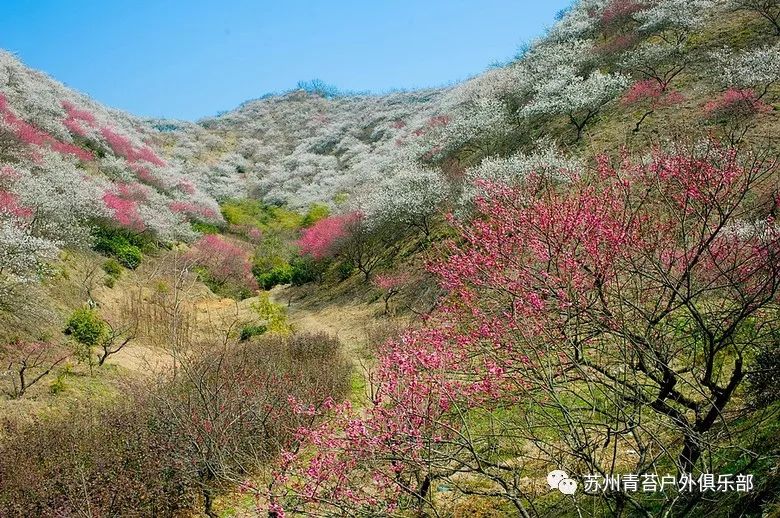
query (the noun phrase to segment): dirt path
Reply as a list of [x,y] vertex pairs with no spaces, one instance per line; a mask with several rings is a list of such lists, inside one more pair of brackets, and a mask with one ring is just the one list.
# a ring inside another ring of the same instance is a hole
[[290,302],[288,287],[277,287],[270,291],[270,297],[272,301],[287,308],[288,318],[290,322],[296,330],[310,332],[325,332],[338,338],[343,344],[348,355],[353,359],[362,357],[365,353],[369,327],[376,321],[378,306],[373,304],[359,303],[335,303],[327,304],[320,302],[314,302],[306,299],[298,300],[293,297]]

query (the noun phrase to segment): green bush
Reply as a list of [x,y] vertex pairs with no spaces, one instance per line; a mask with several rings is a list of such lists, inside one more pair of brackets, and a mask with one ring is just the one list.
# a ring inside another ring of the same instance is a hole
[[131,246],[119,249],[116,254],[117,259],[124,265],[129,268],[134,269],[139,265],[142,259],[142,255],[139,249],[131,245]]
[[338,264],[336,270],[339,281],[343,281],[347,279],[351,276],[355,269],[354,265],[350,261],[345,261]]
[[261,264],[256,264],[253,268],[253,273],[262,289],[269,290],[277,285],[292,284],[296,286],[300,286],[312,282],[320,281],[328,262],[317,261],[309,257],[295,257],[288,262],[275,266],[269,269]]
[[260,292],[257,301],[250,306],[255,310],[261,320],[265,322],[265,326],[270,333],[287,334],[292,332],[292,326],[288,323],[287,318],[286,308],[271,301],[268,292]]
[[304,227],[308,227],[330,215],[330,210],[327,205],[315,203],[316,204],[312,204],[304,217],[301,225]]
[[116,259],[110,258],[104,262],[103,267],[104,272],[112,278],[117,279],[121,276],[122,271],[122,267],[120,263]]
[[271,230],[294,230],[299,228],[303,219],[301,214],[279,206],[267,205],[258,200],[243,199],[241,200],[229,200],[222,203],[220,207],[223,216],[226,222],[232,225],[256,227],[264,232]]
[[71,369],[70,365],[66,365],[57,375],[54,381],[52,381],[49,387],[50,394],[57,395],[65,391],[67,387],[66,382],[66,377],[71,374]]
[[286,263],[275,267],[264,272],[257,264],[253,269],[253,273],[258,281],[258,285],[263,289],[267,290],[272,289],[275,285],[287,284],[291,282],[291,277],[293,272],[291,266]]
[[220,234],[220,229],[218,226],[211,224],[197,221],[192,223],[192,229],[202,234]]
[[290,281],[294,286],[300,286],[312,282],[316,282],[320,281],[326,266],[326,263],[322,261],[317,261],[309,257],[297,257],[290,261],[291,270]]
[[262,335],[267,331],[267,327],[263,325],[249,325],[242,327],[240,335],[240,341],[245,341],[255,336]]
[[141,239],[133,236],[128,232],[120,230],[100,228],[93,231],[94,239],[93,249],[101,253],[115,258],[124,266],[131,269],[135,269],[140,263],[143,257],[142,250],[142,246],[147,245]]
[[102,341],[108,331],[105,323],[94,310],[86,308],[81,308],[74,311],[66,323],[65,333],[71,336],[80,344],[90,347],[97,345]]

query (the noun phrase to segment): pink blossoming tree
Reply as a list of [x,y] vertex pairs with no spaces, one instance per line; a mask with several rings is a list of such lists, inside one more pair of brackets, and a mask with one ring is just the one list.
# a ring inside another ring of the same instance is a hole
[[376,275],[373,281],[375,286],[383,291],[384,311],[385,315],[389,314],[389,305],[390,299],[396,296],[411,279],[411,275],[407,272],[399,272],[397,273],[388,273]]
[[[282,516],[285,511],[358,516],[436,514],[463,495],[481,495],[497,507],[524,516],[559,513],[554,501],[539,499],[528,476],[543,480],[551,466],[573,473],[654,473],[663,467],[683,473],[743,468],[752,462],[718,425],[728,413],[745,407],[736,396],[746,377],[754,354],[772,344],[780,327],[777,316],[780,281],[780,233],[771,214],[778,186],[776,165],[712,144],[657,152],[648,162],[634,161],[626,154],[615,164],[607,157],[599,157],[596,169],[561,185],[530,178],[522,188],[495,185],[489,197],[478,199],[474,220],[453,223],[459,238],[449,244],[449,257],[431,267],[449,294],[425,325],[383,345],[370,384],[369,405],[358,412],[345,402],[326,409],[296,408],[300,413],[323,413],[331,419],[298,432],[303,445],[283,453],[269,497],[272,516]],[[641,499],[618,487],[610,492],[586,492],[565,503],[585,513],[664,512],[672,516],[701,503],[702,493],[685,493],[663,500]],[[452,497],[437,498],[440,491],[449,491]]]
[[107,190],[103,195],[103,201],[106,207],[112,212],[114,220],[122,227],[134,231],[142,231],[146,228],[143,220],[138,212],[138,205],[137,201],[120,193],[118,194]]
[[212,234],[203,236],[193,245],[188,257],[207,273],[209,281],[218,288],[231,289],[253,292],[257,290],[258,286],[251,270],[252,266],[249,251],[219,235]]
[[330,216],[320,220],[310,227],[304,230],[297,243],[303,255],[309,255],[313,258],[318,260],[331,257],[337,252],[337,246],[340,240],[347,235],[349,225],[361,217],[356,213],[349,213],[349,214]]
[[639,132],[642,123],[659,108],[672,106],[683,102],[684,98],[679,92],[672,90],[653,79],[649,79],[635,82],[624,95],[621,100],[625,106],[638,106],[645,111],[637,122],[633,130],[635,133]]
[[722,125],[728,137],[732,144],[738,144],[754,125],[754,116],[771,112],[773,108],[759,99],[756,93],[750,89],[742,89],[730,88],[718,97],[706,103],[703,108],[705,119]]
[[131,140],[127,137],[118,133],[110,127],[101,127],[100,132],[115,154],[124,158],[130,163],[141,161],[161,167],[165,167],[166,163],[154,153],[152,149],[147,146],[135,146]]
[[90,161],[94,159],[93,153],[71,143],[61,141],[34,125],[19,118],[10,108],[4,95],[0,93],[0,118],[14,133],[21,142],[34,147],[47,147],[60,154],[73,156],[83,161]]

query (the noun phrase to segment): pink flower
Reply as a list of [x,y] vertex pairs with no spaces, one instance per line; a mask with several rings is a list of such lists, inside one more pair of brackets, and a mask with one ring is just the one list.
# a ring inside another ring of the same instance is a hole
[[634,83],[624,95],[620,101],[625,105],[632,105],[642,103],[647,103],[653,108],[678,104],[685,99],[679,92],[665,89],[655,80],[649,79]]
[[112,211],[114,216],[114,220],[121,226],[128,229],[136,231],[144,231],[145,225],[137,211],[137,203],[133,200],[124,198],[121,194],[117,194],[110,192],[106,192],[103,196],[103,200],[106,207]]
[[704,104],[704,111],[706,118],[713,119],[750,117],[757,114],[771,112],[772,107],[761,101],[753,90],[730,88],[719,97]]
[[349,226],[357,221],[361,218],[360,214],[355,212],[347,214],[327,217],[319,221],[312,226],[304,230],[300,238],[297,243],[301,250],[302,254],[309,255],[316,259],[321,259],[332,256],[335,253],[337,244],[347,233]]
[[254,291],[258,289],[257,283],[252,273],[252,266],[249,251],[242,247],[227,240],[219,235],[204,235],[193,245],[188,257],[207,270],[212,279],[219,284],[233,284]]
[[600,19],[602,26],[607,27],[624,23],[631,19],[632,15],[644,9],[644,4],[632,0],[612,0],[602,11]]
[[71,119],[78,120],[85,122],[90,126],[93,126],[96,122],[94,115],[87,111],[78,109],[74,104],[68,101],[63,101],[62,105]]
[[12,112],[8,106],[7,99],[3,96],[0,100],[0,112],[5,123],[10,126],[17,138],[26,144],[36,147],[42,147],[46,146],[58,153],[71,155],[76,157],[83,161],[89,161],[94,159],[93,153],[73,144],[60,141],[41,129],[19,118]]
[[116,155],[123,157],[130,163],[134,163],[140,160],[158,166],[163,167],[167,164],[156,155],[151,148],[144,146],[138,148],[134,147],[130,139],[117,133],[109,127],[102,127],[99,131]]
[[396,290],[409,282],[412,277],[406,272],[401,272],[396,274],[379,274],[375,276],[373,281],[376,286],[383,290],[388,291]]
[[168,205],[172,212],[186,214],[191,217],[208,220],[212,220],[217,218],[217,214],[215,210],[192,202],[180,201],[173,201]]
[[17,218],[28,218],[32,216],[33,212],[30,208],[19,205],[18,198],[15,194],[0,190],[0,214],[7,214]]
[[186,180],[182,180],[177,184],[177,188],[183,192],[190,195],[195,194],[196,190],[195,186],[190,181]]

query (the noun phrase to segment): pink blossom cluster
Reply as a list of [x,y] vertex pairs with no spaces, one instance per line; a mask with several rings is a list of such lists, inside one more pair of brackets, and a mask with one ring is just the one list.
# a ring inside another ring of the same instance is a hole
[[607,6],[602,11],[600,17],[600,22],[603,27],[609,27],[622,24],[630,20],[633,15],[645,8],[643,4],[634,0],[611,0]]
[[397,290],[410,282],[412,276],[407,272],[400,272],[398,273],[390,273],[378,274],[374,277],[373,281],[376,286],[382,290],[387,291],[392,291]]
[[7,215],[21,219],[29,218],[33,213],[31,208],[20,205],[18,198],[15,194],[0,189],[0,215]]
[[100,130],[101,134],[114,152],[117,155],[125,158],[128,162],[133,163],[142,161],[162,167],[166,166],[165,162],[155,154],[153,150],[147,146],[135,147],[130,139],[120,134],[108,127],[102,127]]
[[736,149],[721,150],[714,142],[713,147],[718,150],[716,158],[707,157],[703,158],[686,154],[657,154],[644,172],[650,177],[645,180],[650,181],[655,177],[663,181],[662,187],[668,198],[687,210],[697,210],[696,204],[716,203],[733,194],[739,187],[738,181],[747,174],[746,169],[738,164]]
[[[276,512],[300,510],[311,502],[330,512],[357,515],[362,511],[387,514],[419,505],[414,496],[426,474],[448,472],[453,465],[468,464],[473,443],[464,415],[519,405],[552,358],[564,370],[572,359],[558,350],[568,341],[561,323],[593,312],[599,323],[619,334],[620,321],[593,307],[624,307],[609,295],[621,294],[636,282],[634,304],[650,303],[669,295],[650,264],[671,279],[685,279],[728,292],[730,285],[747,300],[775,297],[771,280],[780,275],[780,266],[775,259],[780,243],[780,232],[773,230],[765,236],[741,236],[712,225],[711,217],[721,209],[743,202],[745,181],[758,175],[755,170],[738,165],[736,152],[713,145],[703,153],[657,151],[650,162],[633,162],[625,152],[615,166],[608,156],[597,157],[597,169],[562,186],[552,186],[532,177],[524,186],[509,187],[496,184],[488,195],[477,200],[477,216],[468,221],[452,219],[458,238],[448,243],[449,256],[429,267],[448,294],[420,329],[413,329],[383,345],[369,384],[373,390],[367,408],[355,411],[348,402],[315,409],[291,403],[298,413],[324,417],[319,423],[297,431],[303,445],[282,453],[269,497]],[[397,285],[393,279],[379,280],[384,288]]]
[[162,179],[155,175],[149,168],[144,166],[139,163],[129,163],[129,168],[135,172],[139,180],[160,190],[166,190],[166,186]]
[[682,94],[676,91],[665,88],[657,81],[652,79],[635,82],[624,95],[620,101],[625,105],[633,105],[642,103],[646,103],[652,108],[671,106],[684,101]]
[[300,249],[302,254],[311,256],[316,259],[321,259],[332,256],[336,251],[337,244],[342,238],[346,236],[350,225],[357,221],[362,217],[358,212],[348,213],[349,214],[331,216],[323,219],[303,231],[301,236],[297,243]]
[[213,209],[193,202],[183,201],[173,201],[168,205],[172,212],[185,214],[193,218],[199,219],[212,220],[217,218],[217,212]]
[[749,89],[742,89],[730,88],[717,98],[708,102],[704,106],[704,112],[706,117],[711,119],[734,118],[742,118],[772,111],[772,107],[761,101],[754,91]]
[[19,174],[9,164],[4,166],[0,167],[0,180],[11,181],[15,180],[19,178]]
[[119,196],[125,199],[140,202],[148,201],[150,193],[149,188],[142,184],[135,182],[131,183],[119,183],[115,184],[115,187]]
[[21,205],[17,195],[7,190],[11,184],[17,180],[19,176],[17,172],[10,166],[3,166],[0,170],[0,200],[0,216],[4,215],[22,219],[29,218],[32,214],[32,209]]
[[8,105],[6,97],[0,93],[0,114],[4,123],[9,126],[16,136],[19,139],[26,144],[37,147],[47,147],[56,152],[61,154],[70,155],[84,161],[89,161],[94,159],[93,153],[73,144],[61,141],[32,124],[21,119],[12,112]]
[[114,219],[121,227],[139,232],[145,230],[145,225],[138,211],[138,204],[136,200],[125,196],[125,194],[108,191],[103,194],[103,201],[105,205],[112,213]]
[[196,193],[196,189],[195,185],[191,182],[187,180],[182,180],[178,182],[176,187],[183,193],[192,195]]
[[209,234],[202,237],[193,245],[188,257],[206,270],[214,281],[221,284],[231,284],[254,291],[258,289],[257,283],[252,273],[252,265],[249,251],[243,247],[228,240],[222,236],[214,234]]
[[63,123],[70,132],[81,137],[87,136],[88,132],[81,124],[84,123],[91,128],[96,127],[96,119],[92,113],[78,108],[70,101],[63,101],[61,106],[66,110],[67,116]]

